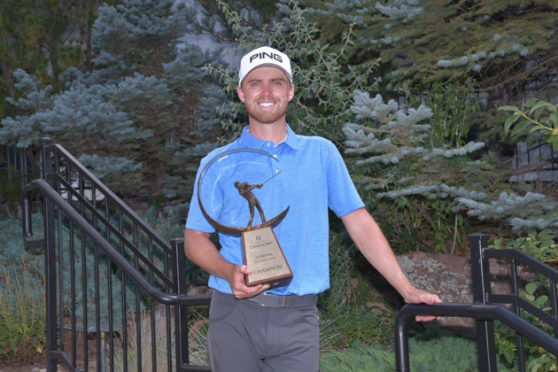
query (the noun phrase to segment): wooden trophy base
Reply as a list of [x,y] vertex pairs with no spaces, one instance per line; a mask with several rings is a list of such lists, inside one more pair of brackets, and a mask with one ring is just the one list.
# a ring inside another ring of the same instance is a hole
[[271,227],[267,226],[265,227],[248,230],[242,232],[242,238],[245,264],[252,269],[252,274],[245,276],[246,286],[252,286],[259,284],[269,284],[271,288],[279,287],[288,285],[293,276],[292,272],[283,252]]

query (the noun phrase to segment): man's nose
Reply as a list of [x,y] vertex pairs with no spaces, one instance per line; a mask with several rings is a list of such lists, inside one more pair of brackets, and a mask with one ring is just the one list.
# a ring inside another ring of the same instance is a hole
[[263,85],[263,89],[262,93],[265,95],[271,95],[272,91],[271,87],[271,83],[264,83]]

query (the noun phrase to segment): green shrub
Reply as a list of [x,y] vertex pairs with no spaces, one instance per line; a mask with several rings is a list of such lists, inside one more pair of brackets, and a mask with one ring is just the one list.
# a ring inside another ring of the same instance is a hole
[[[543,262],[558,262],[558,255],[557,244],[554,239],[554,231],[546,229],[539,232],[531,232],[525,236],[517,238],[504,244],[499,238],[490,243],[489,248],[496,249],[504,248],[520,250]],[[551,309],[550,296],[551,296],[547,278],[540,274],[535,274],[524,287],[519,289],[519,295],[534,306],[550,314]],[[555,356],[525,338],[524,345],[526,357],[526,365],[528,370],[534,372],[558,371],[558,364]],[[496,338],[498,354],[505,364],[511,368],[517,368],[517,351],[516,334],[512,329],[496,322]],[[531,323],[542,328],[539,319],[524,311],[522,316]]]
[[319,296],[318,306],[320,310],[321,326],[321,338],[326,339],[322,344],[322,351],[345,348],[356,342],[361,342],[366,344],[375,343],[385,345],[390,343],[393,338],[393,321],[395,314],[393,306],[387,303],[384,298],[380,296],[374,286],[380,284],[360,273],[360,262],[365,268],[366,273],[371,270],[369,264],[353,245],[346,231],[340,230],[341,226],[333,222],[330,241],[330,289]]
[[[554,104],[534,98],[533,97],[520,108],[516,106],[502,106],[498,110],[508,111],[512,113],[507,119],[504,125],[506,133],[511,132],[511,137],[515,137],[515,140],[520,139],[525,139],[525,135],[528,131],[527,139],[535,139],[545,138],[546,142],[552,145],[554,150],[558,150],[558,105]],[[537,132],[533,137],[532,132]]]
[[525,236],[519,237],[505,244],[503,243],[502,239],[496,239],[490,244],[489,248],[495,249],[506,248],[520,250],[530,255],[536,259],[545,262],[558,262],[558,253],[557,244],[554,240],[555,232],[549,229],[546,229],[539,232],[534,231],[530,232]]

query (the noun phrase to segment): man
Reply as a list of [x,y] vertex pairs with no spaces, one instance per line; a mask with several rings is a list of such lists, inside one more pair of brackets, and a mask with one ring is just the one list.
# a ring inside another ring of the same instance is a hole
[[[266,151],[276,156],[281,165],[281,176],[287,187],[281,195],[261,192],[258,197],[264,209],[279,199],[290,206],[289,214],[273,229],[293,273],[292,281],[285,287],[269,289],[269,285],[261,284],[249,287],[245,285],[244,276],[251,273],[251,268],[243,265],[241,238],[219,233],[220,250],[209,240],[214,228],[201,214],[195,190],[186,224],[185,249],[187,255],[192,261],[211,274],[209,284],[214,290],[211,303],[208,343],[213,371],[241,372],[264,371],[319,371],[319,334],[316,295],[329,287],[328,246],[328,208],[332,209],[342,220],[355,244],[367,259],[403,297],[407,303],[440,303],[438,296],[415,288],[405,276],[380,228],[364,207],[340,154],[333,144],[324,138],[300,136],[293,132],[286,122],[287,107],[294,94],[290,61],[283,52],[267,47],[262,47],[248,53],[242,58],[239,73],[238,97],[244,103],[249,116],[249,124],[235,142],[214,151],[202,160],[200,170],[211,159],[225,150],[237,148],[252,148]],[[218,215],[228,219],[225,224],[234,222],[225,199],[222,206],[212,207],[211,216]],[[417,320],[431,320],[426,316]],[[239,209],[238,214],[247,213]]]

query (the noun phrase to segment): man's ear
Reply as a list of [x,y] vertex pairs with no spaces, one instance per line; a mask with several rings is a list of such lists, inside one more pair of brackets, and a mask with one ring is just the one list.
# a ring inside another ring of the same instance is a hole
[[290,89],[289,92],[289,100],[288,98],[289,102],[290,102],[294,96],[294,91],[295,87],[294,84],[291,83]]
[[243,94],[242,88],[241,86],[237,86],[237,94],[240,100],[244,103],[245,99],[244,92]]

